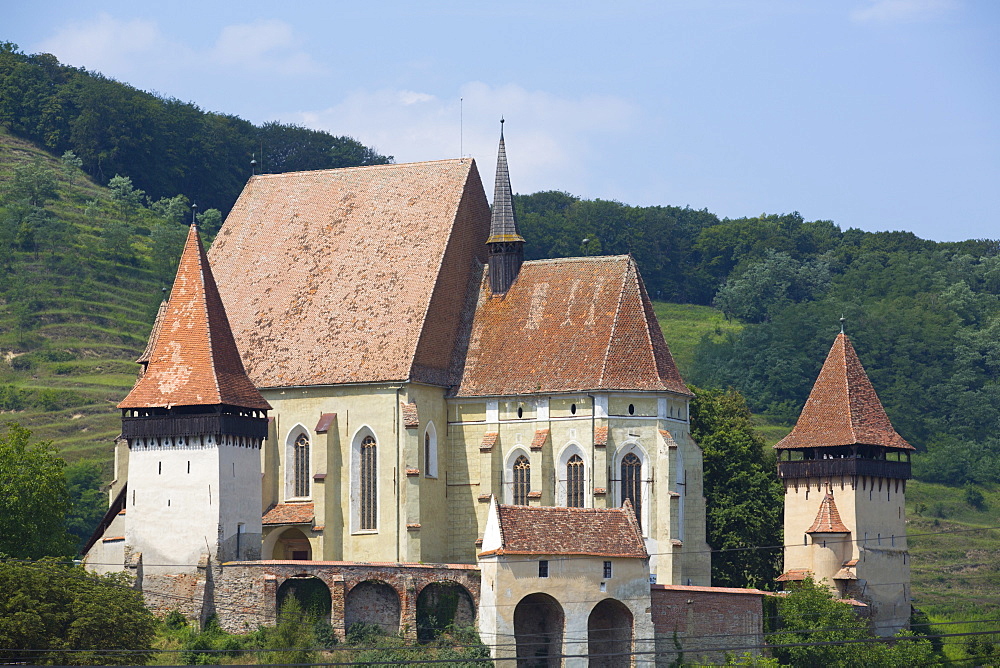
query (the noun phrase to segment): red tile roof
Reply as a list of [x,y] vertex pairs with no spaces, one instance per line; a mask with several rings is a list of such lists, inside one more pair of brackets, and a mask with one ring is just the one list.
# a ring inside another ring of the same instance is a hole
[[608,426],[599,426],[594,428],[594,446],[606,446],[608,443]]
[[266,410],[270,407],[247,376],[234,340],[225,309],[195,226],[191,226],[179,264],[172,290],[159,327],[154,329],[146,371],[141,375],[128,395],[117,407],[121,409],[184,406],[205,406],[225,404],[254,409]]
[[296,503],[278,504],[271,506],[263,516],[262,521],[262,525],[298,524],[311,523],[314,517],[314,503]]
[[843,524],[832,494],[827,492],[821,502],[819,510],[813,523],[806,533],[850,533],[849,529]]
[[523,554],[579,555],[644,558],[647,554],[637,521],[629,503],[623,508],[611,509],[513,506],[501,504],[497,506],[499,516],[502,547],[489,553],[502,555]]
[[147,341],[147,346],[136,362],[141,364],[148,363],[151,354],[155,345],[167,307],[167,301],[165,298],[160,304],[154,320],[154,323]]
[[404,428],[419,428],[419,420],[417,406],[415,402],[407,403],[401,402],[402,420],[403,420]]
[[787,571],[775,579],[779,582],[792,581],[803,581],[814,576],[810,569],[792,569]]
[[539,429],[535,431],[532,442],[529,447],[533,450],[541,450],[549,437],[550,430],[546,428],[547,429]]
[[849,339],[842,333],[837,336],[796,424],[791,433],[773,447],[780,449],[795,449],[862,444],[907,450],[915,449],[895,431]]
[[450,386],[453,352],[467,336],[467,305],[474,299],[480,265],[485,262],[490,210],[474,161],[468,159],[254,176],[250,179],[212,246],[210,256],[249,375],[259,387],[412,380]]
[[335,420],[337,415],[336,413],[322,413],[317,423],[315,430],[316,434],[323,433],[327,433]]
[[497,440],[499,433],[497,432],[486,432],[483,436],[480,446],[480,452],[487,452],[491,451]]
[[482,286],[463,372],[456,396],[487,396],[614,389],[676,392],[689,395],[669,352],[634,260],[629,255],[525,261],[516,281],[504,297],[490,295],[486,281]]

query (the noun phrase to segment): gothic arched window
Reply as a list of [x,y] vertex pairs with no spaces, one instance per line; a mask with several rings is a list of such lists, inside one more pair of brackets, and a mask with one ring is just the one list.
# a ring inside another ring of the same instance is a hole
[[359,510],[361,530],[377,530],[377,446],[375,438],[368,434],[362,441],[360,448],[360,468],[359,483],[360,499]]
[[513,505],[528,505],[528,495],[530,491],[530,463],[527,457],[521,455],[515,461],[513,467]]
[[629,453],[621,459],[621,501],[628,499],[632,505],[637,519],[641,528],[641,506],[642,500],[641,460],[633,453]]
[[582,458],[578,455],[574,454],[567,462],[566,479],[566,505],[570,507],[584,507],[584,490],[585,486],[584,465]]
[[297,498],[305,498],[309,497],[310,491],[310,483],[309,479],[310,471],[310,442],[307,434],[301,433],[296,439],[293,446],[294,464],[294,496]]

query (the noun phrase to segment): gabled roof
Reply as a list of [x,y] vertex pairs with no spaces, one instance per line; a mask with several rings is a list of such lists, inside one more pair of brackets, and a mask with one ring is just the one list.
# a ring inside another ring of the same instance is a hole
[[669,391],[689,395],[673,361],[635,263],[630,256],[602,256],[524,262],[517,279],[503,298],[490,298],[487,281],[483,282],[461,380],[453,393],[458,396],[484,396],[600,390]]
[[842,521],[832,494],[827,492],[821,502],[819,510],[813,523],[805,533],[850,533],[850,531]]
[[513,242],[524,242],[523,237],[519,234],[516,224],[513,195],[510,183],[508,165],[506,155],[501,120],[501,135],[499,145],[495,181],[495,189],[491,217],[490,235],[486,243]]
[[572,555],[642,558],[648,557],[640,530],[630,503],[626,500],[626,506],[614,509],[515,506],[496,504],[500,535],[500,546],[481,553],[480,556],[529,554],[550,555]]
[[159,326],[151,334],[151,349],[147,356],[147,367],[128,395],[117,407],[123,409],[184,406],[210,406],[224,404],[246,408],[265,410],[270,408],[246,374],[212,272],[195,226],[190,227],[171,292]]
[[467,334],[461,330],[467,304],[474,300],[473,270],[485,261],[490,212],[474,160],[441,161],[255,176],[251,178],[215,240],[209,254],[249,376],[260,387],[413,380],[449,386],[453,352]]
[[791,433],[773,447],[780,449],[791,449],[862,444],[909,450],[916,450],[895,431],[848,337],[842,333],[837,336],[796,424]]

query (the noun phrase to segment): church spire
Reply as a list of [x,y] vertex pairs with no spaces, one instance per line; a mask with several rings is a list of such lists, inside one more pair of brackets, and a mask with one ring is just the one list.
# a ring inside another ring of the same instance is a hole
[[498,153],[490,233],[487,243],[489,250],[489,276],[491,292],[495,295],[504,295],[517,278],[523,259],[524,238],[518,233],[512,192],[509,176],[503,132],[503,119],[501,119],[501,132]]

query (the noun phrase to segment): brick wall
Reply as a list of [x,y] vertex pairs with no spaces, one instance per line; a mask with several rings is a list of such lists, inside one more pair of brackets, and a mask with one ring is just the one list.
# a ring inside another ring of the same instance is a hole
[[[680,642],[686,662],[724,663],[725,649],[760,645],[763,641],[763,597],[767,594],[760,590],[666,585],[651,585],[652,618],[656,637],[657,663],[668,664],[677,658],[674,637]],[[748,650],[759,654],[759,650],[731,649],[736,655]]]

